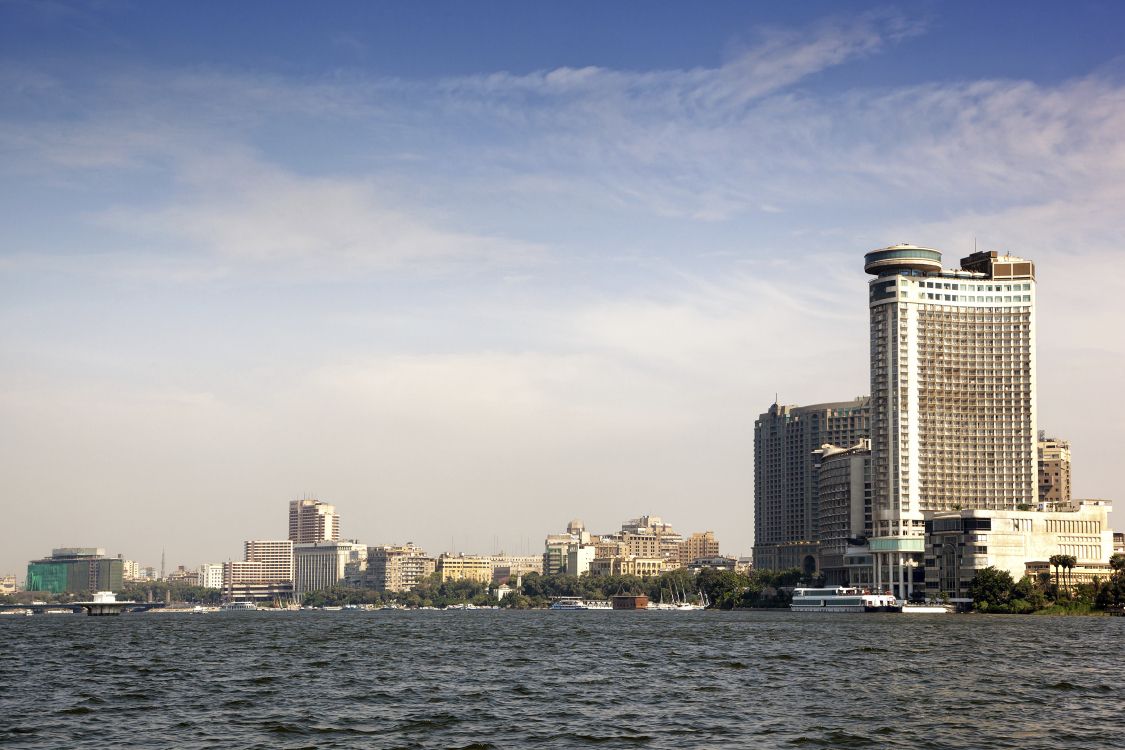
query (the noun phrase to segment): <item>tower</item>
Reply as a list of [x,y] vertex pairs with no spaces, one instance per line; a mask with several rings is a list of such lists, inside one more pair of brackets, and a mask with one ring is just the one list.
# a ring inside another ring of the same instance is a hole
[[291,500],[289,507],[289,540],[295,544],[313,543],[327,541],[339,541],[339,519],[334,506],[315,499]]
[[1037,457],[1035,395],[1035,265],[1028,260],[994,252],[976,252],[961,260],[960,270],[943,270],[940,251],[911,245],[898,245],[866,253],[864,270],[877,277],[869,281],[873,538],[870,542],[877,586],[892,587],[901,598],[907,596],[921,577],[925,513],[964,508],[1012,510],[1037,501]]

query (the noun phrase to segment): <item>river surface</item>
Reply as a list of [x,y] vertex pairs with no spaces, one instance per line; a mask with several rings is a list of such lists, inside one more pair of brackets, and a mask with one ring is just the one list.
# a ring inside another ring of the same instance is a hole
[[136,614],[105,618],[74,616],[0,617],[0,748],[257,748],[272,750],[307,748],[1009,748],[1125,748],[1125,618],[925,615],[833,615],[739,612],[376,611],[372,612],[217,613],[204,615]]

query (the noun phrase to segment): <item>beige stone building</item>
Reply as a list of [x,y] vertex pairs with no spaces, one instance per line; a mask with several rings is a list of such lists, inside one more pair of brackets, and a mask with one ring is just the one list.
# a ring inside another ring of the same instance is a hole
[[441,574],[441,581],[471,580],[486,584],[491,583],[493,572],[492,560],[488,557],[478,556],[455,555],[444,553],[437,559],[437,572]]
[[720,557],[719,543],[712,530],[704,532],[695,532],[681,543],[679,559],[682,564],[686,565],[698,559]]
[[1040,431],[1038,441],[1038,501],[1041,510],[1063,510],[1071,507],[1071,455],[1069,441],[1046,437],[1044,432]]
[[646,577],[659,575],[668,569],[668,562],[665,558],[659,557],[644,558],[630,555],[605,558],[595,558],[590,565],[590,574],[595,576],[618,575],[631,575]]

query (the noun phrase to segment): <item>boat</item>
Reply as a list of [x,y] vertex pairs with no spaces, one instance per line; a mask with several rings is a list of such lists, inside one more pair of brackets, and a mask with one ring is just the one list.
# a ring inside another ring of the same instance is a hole
[[944,614],[952,611],[952,606],[940,604],[903,604],[901,611],[905,614]]
[[838,586],[826,588],[807,588],[799,587],[794,590],[790,609],[794,612],[829,612],[852,613],[877,612],[902,612],[902,605],[890,592],[874,593],[855,587]]
[[257,607],[255,603],[251,601],[232,601],[221,604],[220,611],[257,611]]
[[612,606],[611,602],[604,600],[586,600],[576,597],[564,597],[556,600],[550,605],[549,609],[554,610],[611,610]]

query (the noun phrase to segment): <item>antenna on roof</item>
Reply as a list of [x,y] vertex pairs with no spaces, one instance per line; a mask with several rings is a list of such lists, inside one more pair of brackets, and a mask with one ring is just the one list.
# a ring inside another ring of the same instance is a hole
[[975,234],[974,235],[974,253],[978,252],[977,251],[977,238]]

